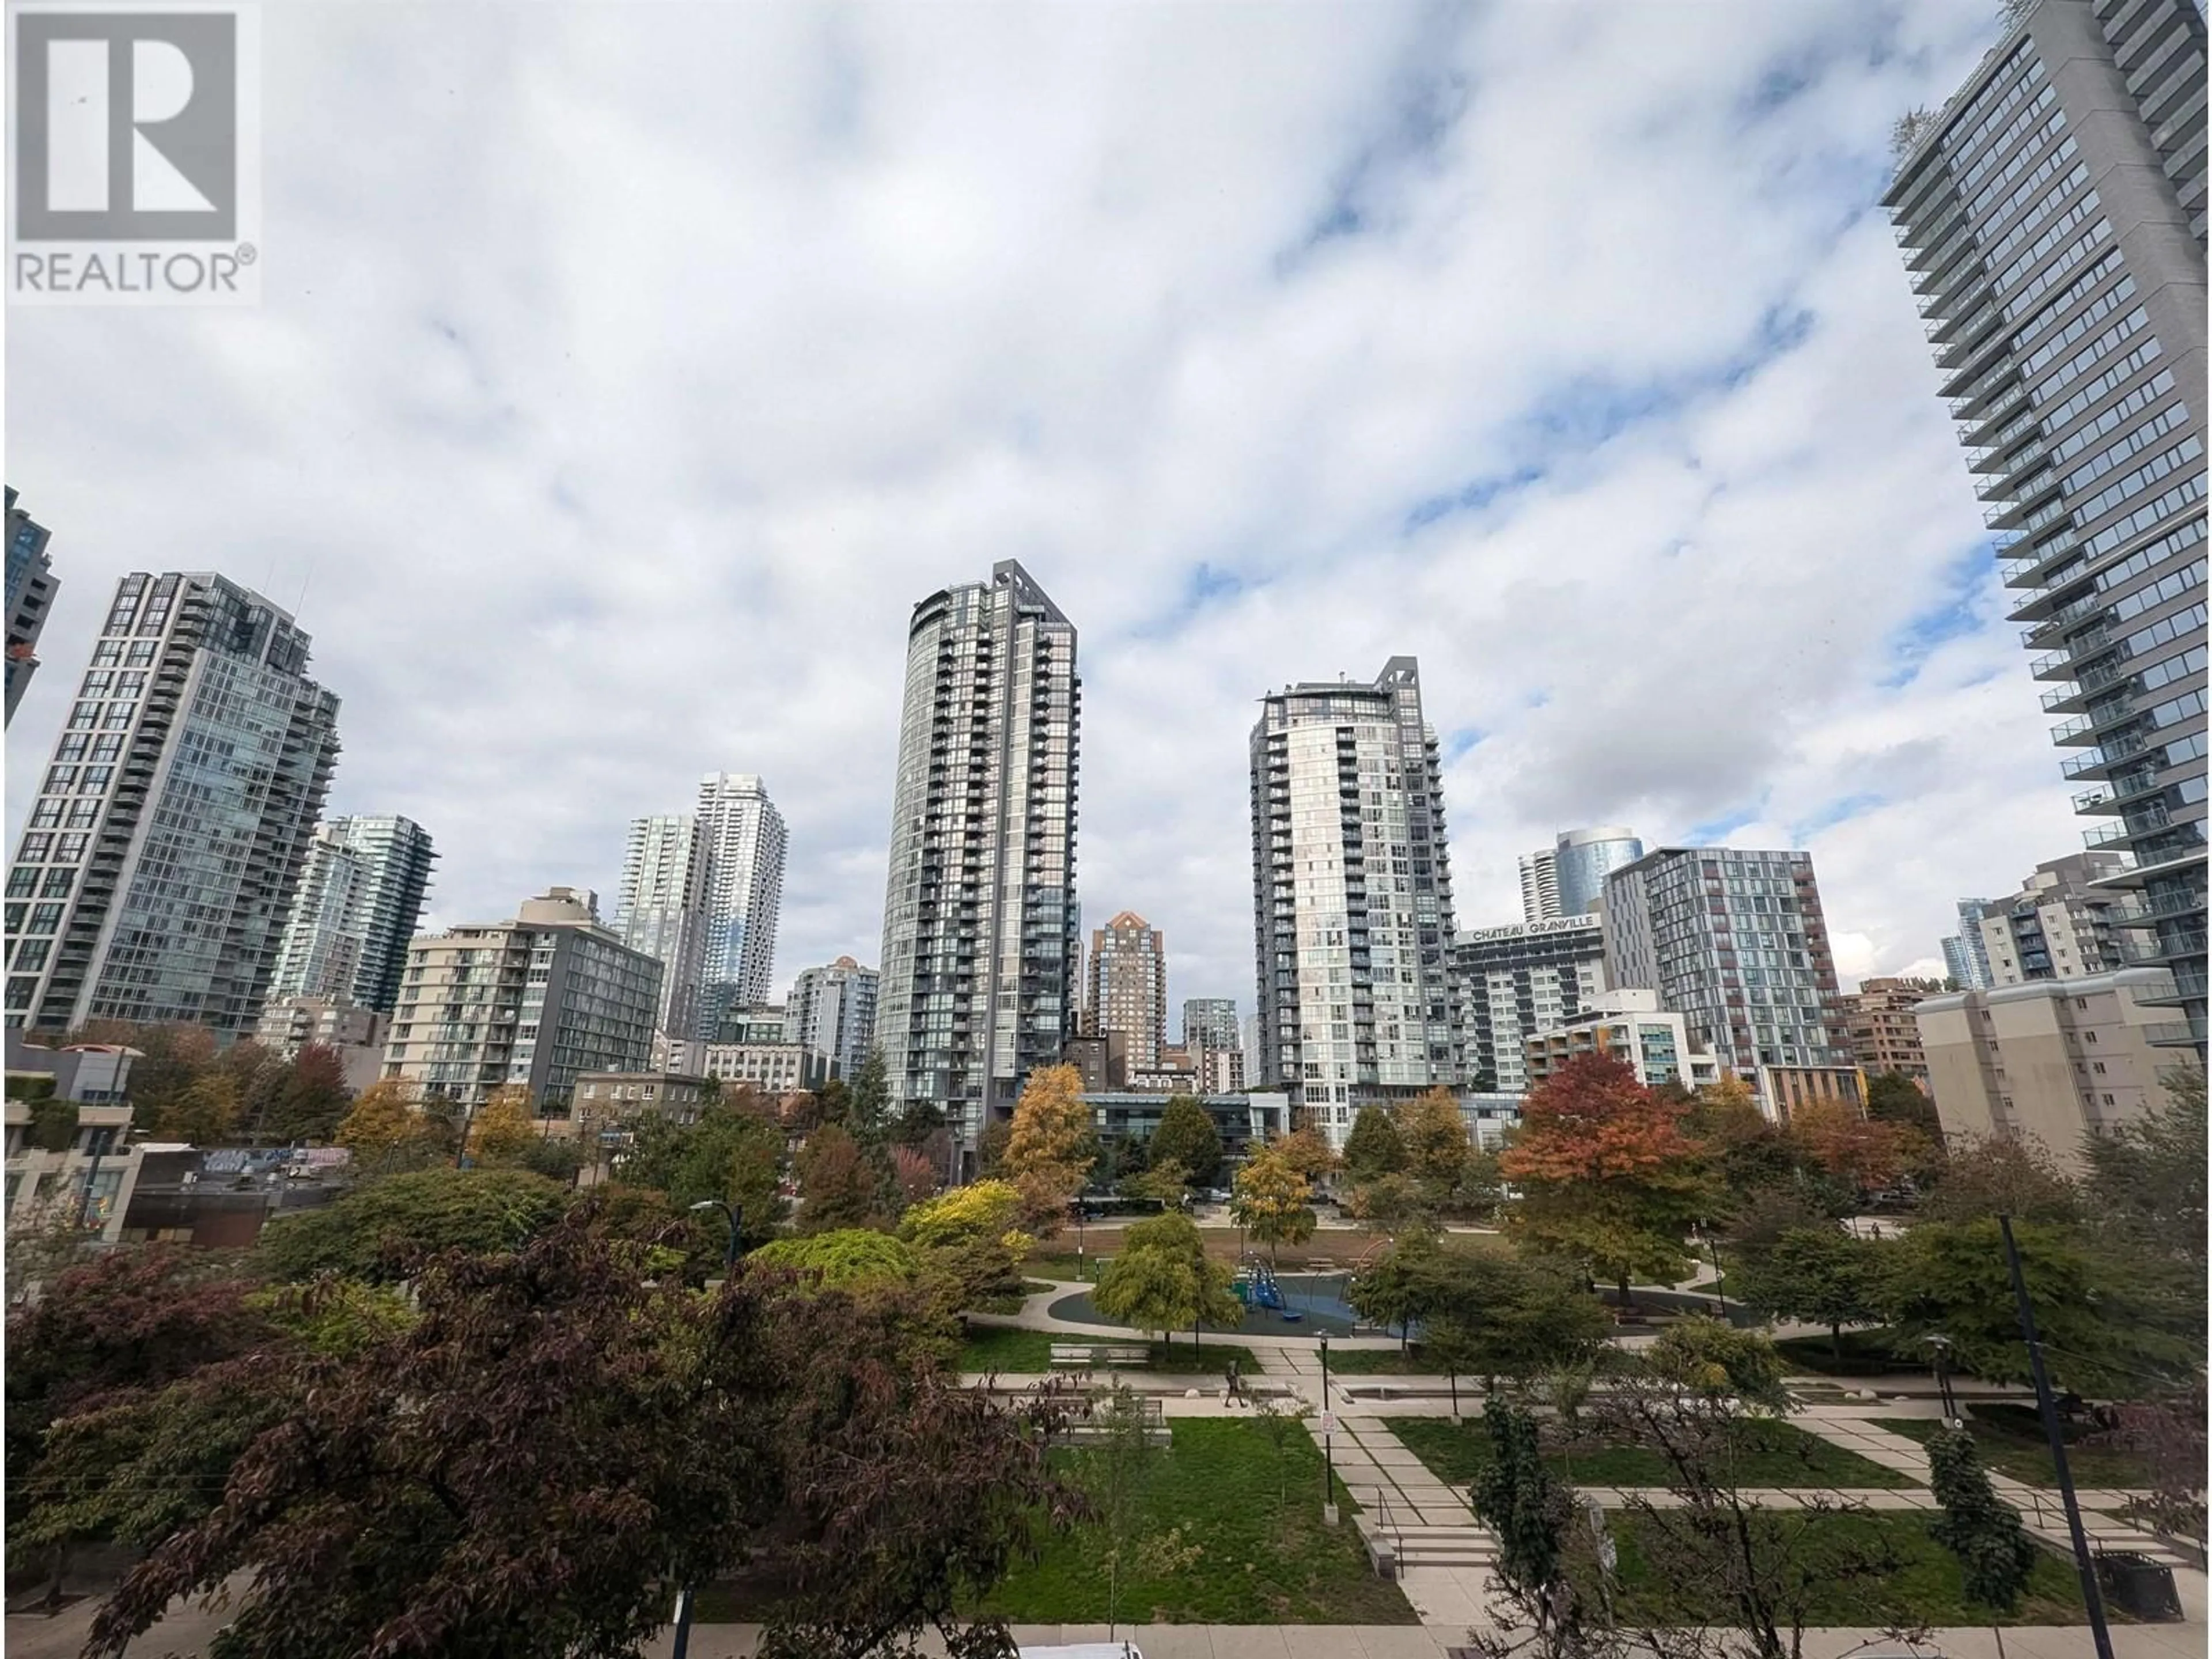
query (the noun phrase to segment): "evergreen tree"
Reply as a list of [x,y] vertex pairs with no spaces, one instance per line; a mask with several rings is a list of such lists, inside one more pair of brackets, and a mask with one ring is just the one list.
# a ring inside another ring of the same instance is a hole
[[1155,1169],[1170,1163],[1182,1166],[1188,1184],[1208,1188],[1215,1183],[1222,1158],[1222,1142],[1218,1127],[1201,1103],[1190,1095],[1170,1097],[1146,1148],[1148,1163]]
[[1929,1526],[1931,1534],[1960,1560],[1966,1594],[1998,1616],[2015,1610],[2032,1576],[2038,1553],[2016,1510],[1996,1497],[1969,1433],[1946,1426],[1926,1443],[1932,1490],[1944,1514]]
[[1404,1170],[1407,1153],[1397,1127],[1387,1109],[1377,1104],[1363,1105],[1356,1118],[1341,1157],[1344,1177],[1357,1186]]

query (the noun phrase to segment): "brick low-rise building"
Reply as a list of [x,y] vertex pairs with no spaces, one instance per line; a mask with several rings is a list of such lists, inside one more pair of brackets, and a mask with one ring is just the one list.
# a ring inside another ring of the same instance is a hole
[[1924,1091],[1929,1087],[1927,1063],[1913,1010],[1926,998],[1943,993],[1942,981],[1923,979],[1872,978],[1863,981],[1857,992],[1838,997],[1839,1024],[1843,1037],[1860,1068],[1870,1076],[1895,1072],[1908,1076]]

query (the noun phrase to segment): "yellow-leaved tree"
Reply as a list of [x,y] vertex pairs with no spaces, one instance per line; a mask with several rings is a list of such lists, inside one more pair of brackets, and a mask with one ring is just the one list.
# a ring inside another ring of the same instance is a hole
[[360,1164],[370,1167],[380,1166],[398,1157],[421,1133],[423,1127],[410,1100],[406,1085],[396,1080],[380,1079],[358,1094],[335,1132],[336,1144],[350,1149]]
[[530,1092],[526,1085],[509,1084],[493,1090],[483,1105],[475,1113],[470,1122],[468,1149],[471,1157],[480,1164],[510,1164],[517,1160],[538,1136],[532,1114]]
[[1312,1237],[1317,1221],[1310,1203],[1310,1184],[1301,1166],[1303,1149],[1291,1145],[1296,1136],[1263,1146],[1249,1156],[1237,1174],[1232,1186],[1231,1216],[1255,1242],[1268,1245],[1272,1257],[1281,1243],[1301,1243]]
[[1070,1200],[1082,1189],[1098,1152],[1091,1109],[1081,1099],[1082,1079],[1079,1069],[1069,1064],[1042,1067],[1031,1074],[1017,1104],[1000,1173],[1022,1192],[1030,1222],[1047,1236],[1055,1231]]

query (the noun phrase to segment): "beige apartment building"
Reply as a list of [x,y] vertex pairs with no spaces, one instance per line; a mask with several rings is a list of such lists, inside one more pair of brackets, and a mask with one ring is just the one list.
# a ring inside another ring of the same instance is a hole
[[1942,994],[1942,981],[1924,979],[1872,978],[1863,981],[1856,993],[1838,996],[1839,1024],[1844,1041],[1859,1068],[1870,1077],[1895,1071],[1907,1076],[1926,1091],[1929,1085],[1928,1066],[1914,1010],[1928,997]]
[[2146,1033],[2166,1015],[2154,1000],[2171,997],[2171,980],[2163,969],[2128,969],[2107,974],[1948,994],[1922,1001],[1916,1012],[1939,1116],[1946,1135],[2033,1135],[2063,1163],[2078,1160],[2080,1138],[2136,1117],[2158,1099],[2158,1073],[2173,1056],[2153,1047]]
[[1984,902],[1979,927],[1993,983],[1998,987],[2056,979],[2071,979],[2107,972],[2122,965],[2112,921],[2124,895],[2099,884],[2122,872],[2126,860],[2115,853],[2091,851],[2039,864],[2014,895]]
[[1163,934],[1134,912],[1124,910],[1091,934],[1089,969],[1088,1029],[1091,1035],[1120,1034],[1125,1038],[1130,1073],[1157,1072],[1166,1066],[1166,964]]

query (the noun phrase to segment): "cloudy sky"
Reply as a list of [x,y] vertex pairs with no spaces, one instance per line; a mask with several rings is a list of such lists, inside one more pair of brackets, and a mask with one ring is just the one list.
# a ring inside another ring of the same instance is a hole
[[1814,852],[1844,978],[1930,967],[1956,896],[2002,891],[2080,841],[1879,196],[1893,117],[1948,94],[1996,34],[1994,0],[1396,6],[1356,4],[265,6],[264,304],[249,311],[37,310],[9,318],[7,477],[52,529],[60,590],[40,678],[9,734],[11,831],[119,573],[213,567],[297,610],[344,709],[332,809],[415,816],[441,848],[433,920],[494,919],[553,881],[613,890],[628,817],[684,807],[704,770],[762,773],[792,825],[778,977],[844,951],[876,960],[906,618],[915,599],[1018,556],[1079,623],[1085,688],[1079,890],[1090,921],[1133,907],[1168,933],[1173,995],[1252,996],[1245,737],[1266,689],[1416,656],[1445,752],[1460,924],[1517,919],[1514,855],[1579,823]]

